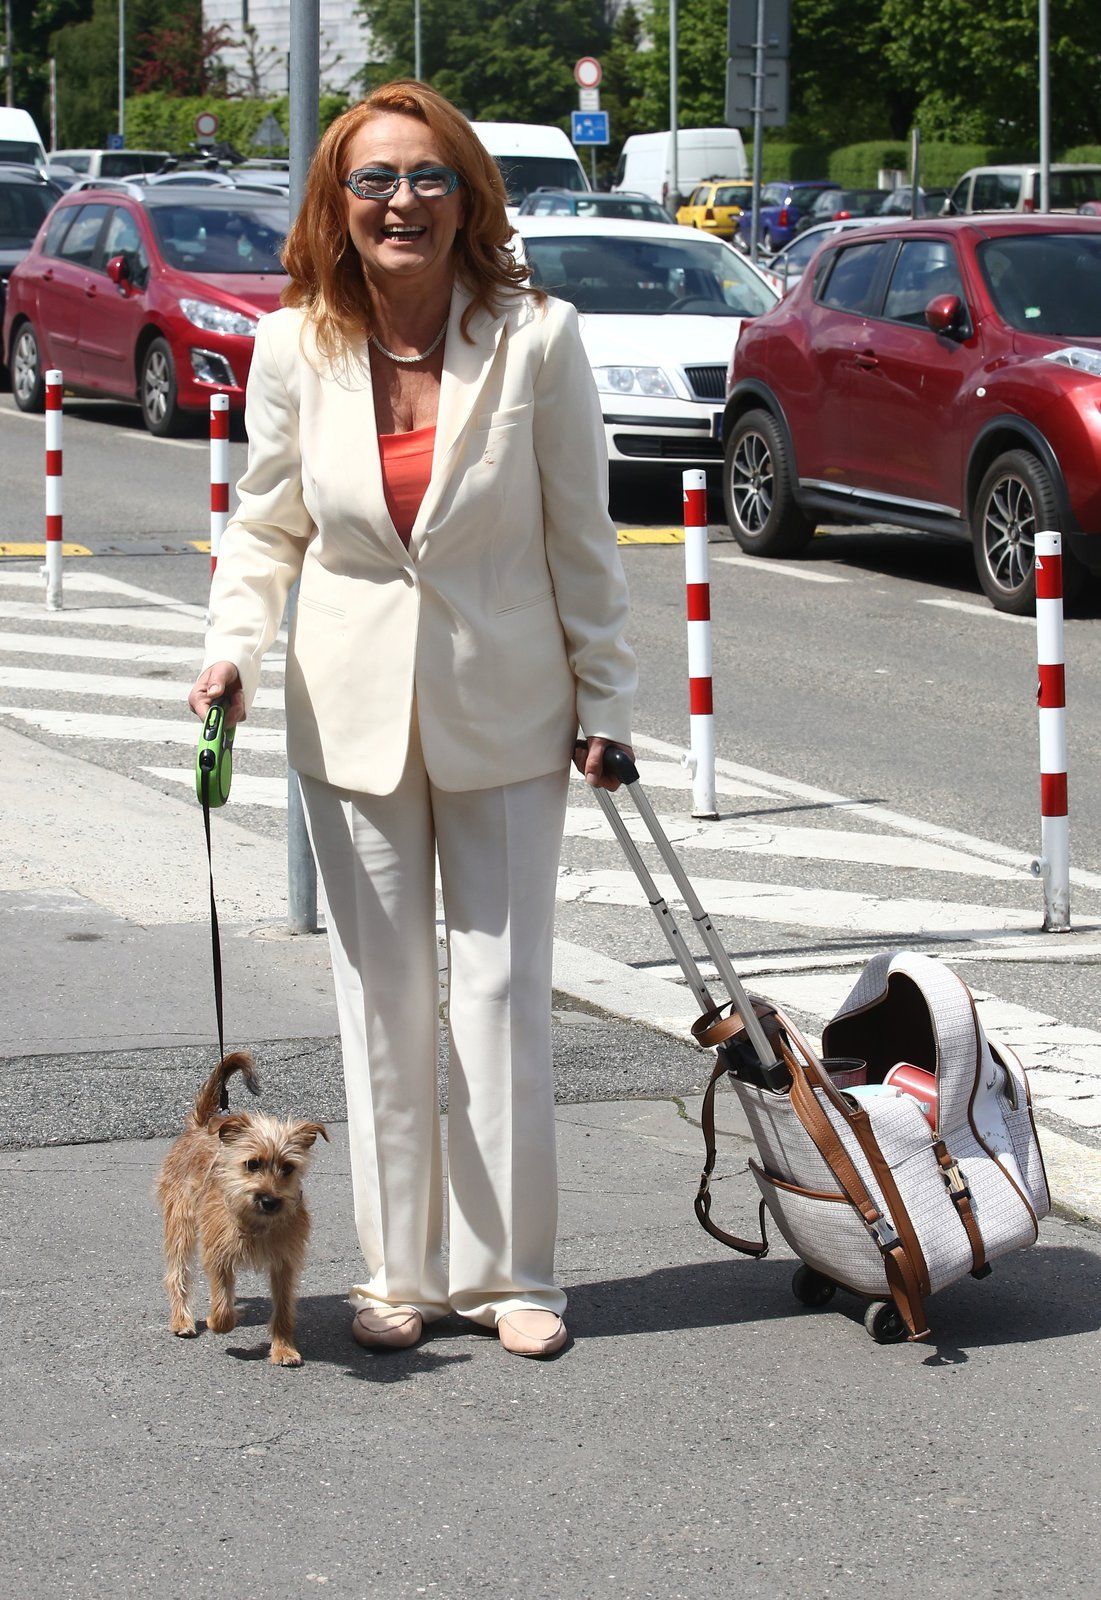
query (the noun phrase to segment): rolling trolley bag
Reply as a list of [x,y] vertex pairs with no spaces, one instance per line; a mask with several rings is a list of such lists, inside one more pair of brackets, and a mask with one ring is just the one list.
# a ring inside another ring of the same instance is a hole
[[[927,1338],[926,1300],[964,1275],[985,1277],[996,1257],[1031,1244],[1051,1203],[1024,1068],[1012,1052],[987,1040],[967,986],[944,965],[920,954],[898,950],[874,956],[823,1034],[821,1055],[814,1051],[788,1016],[767,1001],[747,994],[639,782],[637,769],[626,753],[612,746],[605,754],[605,773],[623,782],[694,921],[730,999],[717,1005],[610,792],[594,791],[703,1013],[691,1030],[700,1044],[717,1052],[701,1115],[706,1157],[694,1208],[701,1224],[715,1239],[754,1258],[766,1255],[766,1212],[802,1263],[793,1280],[793,1293],[805,1306],[825,1305],[840,1286],[868,1300],[865,1327],[878,1343]],[[760,1193],[761,1239],[746,1241],[727,1232],[711,1219],[711,1179],[716,1161],[714,1095],[724,1076],[740,1100],[760,1157],[748,1163]]]

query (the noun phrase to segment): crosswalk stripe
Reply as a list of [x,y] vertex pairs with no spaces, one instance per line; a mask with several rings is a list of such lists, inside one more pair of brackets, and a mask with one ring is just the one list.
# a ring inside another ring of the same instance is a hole
[[[16,654],[126,661],[139,661],[150,664],[189,664],[197,673],[202,657],[201,646],[171,645],[112,639],[98,639],[66,637],[56,632],[48,635],[0,632],[0,655]],[[285,671],[285,657],[270,652],[263,658],[262,671],[281,674]]]
[[[191,683],[162,680],[137,679],[120,675],[83,673],[46,669],[14,667],[0,664],[0,688],[87,695],[100,695],[120,699],[164,701],[185,708]],[[282,690],[262,686],[257,692],[254,703],[260,709],[282,709],[284,701]]]
[[47,613],[42,603],[18,601],[0,601],[0,618],[22,622],[37,621],[55,631],[75,625],[203,635],[207,629],[202,615],[190,616],[163,609],[124,607],[112,608],[67,606],[60,612]]
[[[929,841],[870,832],[848,831],[826,827],[812,828],[768,822],[745,823],[735,819],[698,822],[686,817],[664,816],[658,818],[677,849],[705,851],[737,851],[745,854],[800,859],[847,862],[952,873],[1022,882],[1021,871],[954,851]],[[566,837],[612,839],[604,819],[594,808],[570,807],[566,817]],[[624,813],[623,821],[636,841],[647,843],[650,838],[640,817]]]
[[[260,806],[272,809],[287,809],[287,778],[285,774],[278,777],[266,777],[235,772],[232,782],[230,804]],[[190,789],[194,787],[195,777],[193,768],[142,766],[142,771],[156,777],[179,784]]]
[[[941,900],[934,901],[731,879],[694,879],[698,897],[712,916],[725,915],[800,929],[819,928],[881,939],[919,937],[934,941],[1000,937],[1039,926],[1037,912]],[[557,898],[564,902],[646,908],[647,901],[632,872],[565,868],[560,873]],[[667,900],[679,899],[671,879],[655,873],[655,880]]]
[[815,571],[806,567],[775,560],[763,560],[759,557],[711,555],[711,560],[717,564],[734,566],[761,573],[786,576],[814,583],[839,584],[851,583],[851,579],[839,575]]
[[[35,710],[0,705],[0,715],[13,717],[28,725],[53,734],[98,741],[119,741],[143,743],[197,744],[198,722],[188,713],[177,721],[110,714],[59,711],[43,709]],[[285,750],[285,732],[281,729],[254,728],[249,729],[249,746],[257,752],[281,752]]]
[[940,599],[921,599],[917,603],[939,609],[956,611],[969,615],[995,619],[1005,622],[1020,624],[1035,628],[1035,618],[1026,616],[1019,616],[998,611],[989,605],[979,605],[944,598]]

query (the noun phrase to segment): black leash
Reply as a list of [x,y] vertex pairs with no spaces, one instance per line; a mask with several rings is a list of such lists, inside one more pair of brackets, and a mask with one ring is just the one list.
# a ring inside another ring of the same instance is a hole
[[[225,1058],[223,1011],[223,987],[219,928],[213,878],[211,828],[209,797],[209,771],[201,770],[201,797],[208,864],[212,946],[212,959],[219,1051],[219,1062]],[[229,1110],[228,1090],[223,1082],[220,1095],[220,1109]]]

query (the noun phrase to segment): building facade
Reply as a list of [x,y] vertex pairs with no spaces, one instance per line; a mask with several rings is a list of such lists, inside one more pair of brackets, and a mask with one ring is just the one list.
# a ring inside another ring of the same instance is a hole
[[[271,97],[287,93],[289,84],[290,0],[202,0],[203,28],[227,27],[235,43],[220,52],[220,57],[230,72],[233,91]],[[349,0],[320,0],[320,70],[322,91],[355,92],[357,78],[369,58],[370,35]]]

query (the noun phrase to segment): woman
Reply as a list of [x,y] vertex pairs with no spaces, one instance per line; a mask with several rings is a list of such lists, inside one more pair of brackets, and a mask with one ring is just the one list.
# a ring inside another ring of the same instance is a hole
[[[368,1275],[352,1292],[355,1337],[365,1345],[411,1346],[427,1323],[452,1311],[496,1330],[511,1353],[548,1356],[565,1343],[564,1296],[553,1277],[556,1200],[550,1010],[553,911],[571,755],[579,726],[589,745],[578,759],[588,782],[601,786],[605,742],[629,745],[635,661],[623,638],[628,600],[607,505],[607,471],[601,412],[572,307],[530,290],[511,251],[501,176],[462,115],[423,83],[399,82],[380,88],[327,129],[311,166],[305,202],[286,242],[284,308],[259,322],[247,393],[248,467],[238,486],[240,506],[221,543],[203,671],[189,698],[198,715],[224,693],[232,721],[244,716],[294,579],[302,577],[286,672],[288,756],[300,779],[329,931],[345,1070],[356,1221]],[[444,1262],[442,1172],[436,1081],[438,1001],[434,861],[438,851],[449,968],[449,1262]]]

